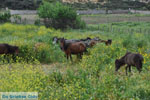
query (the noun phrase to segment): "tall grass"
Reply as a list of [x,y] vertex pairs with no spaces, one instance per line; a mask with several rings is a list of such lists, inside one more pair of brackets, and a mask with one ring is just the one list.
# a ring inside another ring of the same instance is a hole
[[[7,43],[19,46],[20,52],[17,63],[12,63],[8,64],[1,63],[0,68],[0,92],[23,92],[21,91],[30,92],[39,92],[39,100],[55,100],[53,99],[62,100],[85,100],[89,99],[96,100],[103,100],[107,99],[116,100],[150,100],[150,87],[149,83],[150,79],[150,49],[150,38],[149,34],[141,33],[124,33],[116,32],[98,31],[94,29],[90,31],[91,30],[69,30],[65,32],[62,32],[58,30],[48,29],[42,26],[26,25],[20,25],[4,24],[0,26],[0,43]],[[52,36],[64,37],[68,39],[79,39],[89,37],[93,38],[98,37],[105,40],[110,39],[113,41],[111,46],[107,46],[101,42],[93,47],[88,49],[88,54],[84,55],[82,60],[78,61],[74,55],[73,58],[73,62],[66,60],[64,53],[60,50],[59,45],[52,45]],[[142,54],[144,58],[143,67],[141,74],[139,74],[135,67],[132,68],[132,73],[128,76],[125,75],[125,67],[121,68],[118,73],[115,73],[115,66],[114,61],[124,55],[127,51],[136,52]],[[117,27],[129,27],[127,23],[116,23]],[[130,25],[134,28],[139,27],[148,27],[137,23],[136,25]],[[2,55],[0,59],[4,60]],[[27,64],[28,61],[31,64]]]

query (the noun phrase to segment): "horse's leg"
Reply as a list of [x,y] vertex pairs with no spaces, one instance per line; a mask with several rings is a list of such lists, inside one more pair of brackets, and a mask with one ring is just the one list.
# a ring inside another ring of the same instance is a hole
[[80,59],[82,59],[82,57],[83,53],[80,53]]
[[67,60],[68,60],[68,56],[69,54],[65,52]]
[[4,55],[3,58],[3,64],[4,64],[6,59],[6,55]]
[[16,62],[16,55],[13,54],[12,57],[13,62]]
[[129,71],[131,74],[131,66],[129,66]]
[[131,66],[129,66],[129,71],[132,76],[131,70]]
[[140,62],[135,65],[137,69],[139,72],[139,74],[142,70],[142,62]]
[[9,57],[6,53],[4,56],[3,64],[5,61],[6,59],[9,64],[10,60],[9,62]]
[[70,59],[72,62],[72,57],[70,53]]
[[77,58],[78,60],[79,56],[77,53]]
[[9,64],[10,62],[10,58],[12,58],[8,55],[7,56],[7,60]]
[[68,61],[68,54],[66,54],[66,57]]
[[129,66],[127,64],[126,69],[126,76],[127,74],[127,70]]

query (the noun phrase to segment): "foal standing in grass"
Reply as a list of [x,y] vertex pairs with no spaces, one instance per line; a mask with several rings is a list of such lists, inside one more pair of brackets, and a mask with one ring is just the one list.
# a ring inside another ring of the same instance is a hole
[[139,74],[142,70],[142,64],[143,60],[144,60],[142,55],[134,53],[128,52],[124,55],[126,56],[121,57],[120,59],[116,59],[115,64],[116,70],[117,72],[119,68],[124,65],[127,64],[126,69],[126,76],[127,74],[127,70],[129,67],[129,72],[131,72],[131,66],[135,66],[139,72]]

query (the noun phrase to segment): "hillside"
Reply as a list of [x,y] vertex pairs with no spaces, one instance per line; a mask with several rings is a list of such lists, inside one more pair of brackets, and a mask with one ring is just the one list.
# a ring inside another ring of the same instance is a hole
[[[142,0],[136,1],[130,0],[132,1],[120,0],[112,0],[108,2],[109,1],[101,0],[59,0],[62,1],[64,3],[73,4],[72,6],[76,7],[77,8],[95,9],[98,8],[105,8],[107,7],[111,9],[113,8],[118,9],[118,8],[122,9],[124,8],[128,9],[129,7],[131,8],[135,6],[138,8],[145,7],[147,8],[147,5],[149,8],[149,4],[148,6],[147,3],[150,2],[150,0]],[[29,10],[37,9],[42,2],[42,0],[20,0],[22,1],[18,0],[0,0],[0,8],[4,8],[7,7],[11,9],[31,9]],[[54,2],[58,0],[56,0],[47,0],[45,1]]]

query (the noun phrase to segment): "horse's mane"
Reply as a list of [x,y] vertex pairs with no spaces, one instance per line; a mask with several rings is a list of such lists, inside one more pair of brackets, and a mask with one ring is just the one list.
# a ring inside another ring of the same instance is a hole
[[132,52],[127,52],[124,56],[119,59],[119,61],[124,62],[125,57]]
[[64,50],[67,50],[71,43],[66,43],[65,39],[64,41]]

